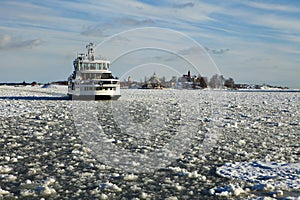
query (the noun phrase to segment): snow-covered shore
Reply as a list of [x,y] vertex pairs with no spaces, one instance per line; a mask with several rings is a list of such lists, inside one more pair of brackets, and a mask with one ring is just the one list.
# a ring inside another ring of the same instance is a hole
[[[135,173],[116,168],[95,155],[95,149],[82,140],[82,136],[74,122],[74,105],[83,106],[87,102],[77,102],[53,97],[66,97],[67,88],[63,86],[46,87],[34,86],[22,87],[0,86],[0,93],[0,198],[14,199],[19,198],[88,199],[118,199],[122,198],[157,199],[215,199],[221,197],[227,199],[261,199],[266,198],[297,199],[300,195],[299,181],[300,173],[300,92],[253,92],[178,90],[122,90],[122,97],[115,102],[117,114],[111,115],[100,110],[114,104],[102,102],[96,103],[101,126],[112,144],[117,145],[120,151],[131,150],[143,155],[162,147],[174,133],[180,134],[180,129],[169,129],[159,130],[167,125],[178,126],[167,120],[180,118],[182,127],[197,125],[197,132],[191,133],[193,140],[183,154],[171,162],[154,171]],[[145,131],[151,128],[155,137],[139,133],[139,129]],[[218,133],[216,137],[207,138],[213,130]],[[126,125],[126,120],[136,127],[132,130]],[[167,102],[172,102],[173,109],[169,109]],[[132,166],[138,166],[143,163],[134,162]]]

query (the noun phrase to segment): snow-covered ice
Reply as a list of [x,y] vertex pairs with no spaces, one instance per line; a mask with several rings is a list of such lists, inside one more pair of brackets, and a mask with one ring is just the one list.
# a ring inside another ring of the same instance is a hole
[[[191,142],[181,155],[154,171],[137,173],[124,171],[100,159],[95,153],[93,147],[84,142],[74,122],[74,102],[59,97],[66,96],[66,86],[40,87],[22,87],[0,86],[0,199],[39,199],[43,198],[58,199],[199,199],[214,199],[218,198],[229,199],[299,199],[300,194],[299,181],[300,145],[300,92],[236,92],[189,90],[173,90],[169,93],[162,90],[123,90],[123,96],[112,104],[119,104],[113,109],[110,102],[98,102],[94,112],[98,118],[89,123],[97,123],[106,133],[105,142],[115,146],[122,151],[134,152],[142,157],[164,146],[172,135],[180,134],[178,123],[191,130],[195,130]],[[126,164],[137,168],[143,165],[142,160],[123,160]],[[100,110],[106,107],[117,112],[114,116]],[[113,158],[121,160],[117,155],[107,154]],[[188,106],[180,106],[181,101],[186,101]],[[79,102],[79,106],[84,107],[87,102]],[[119,116],[118,111],[129,111]],[[169,151],[170,156],[175,156],[175,152]],[[167,100],[173,98],[169,105]],[[95,141],[103,139],[95,137]]]
[[[224,177],[234,179],[238,179],[253,183],[252,190],[273,190],[277,189],[284,190],[300,190],[300,163],[284,163],[272,162],[252,161],[254,162],[228,163],[218,168],[217,169],[217,174]],[[264,186],[264,188],[260,187]]]
[[[63,99],[67,99],[67,86],[55,85],[50,85],[46,87],[40,86],[24,86],[20,87],[4,86],[0,87],[1,94],[0,92],[1,99],[0,110],[0,114],[3,116],[13,116],[27,114],[37,112],[46,112],[46,108],[42,102],[38,102],[40,100]],[[31,101],[35,101],[34,105]]]

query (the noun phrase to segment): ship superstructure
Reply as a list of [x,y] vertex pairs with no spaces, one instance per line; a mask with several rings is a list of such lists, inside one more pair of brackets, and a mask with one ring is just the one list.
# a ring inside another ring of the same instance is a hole
[[77,55],[77,58],[73,61],[74,70],[72,74],[68,79],[68,95],[74,99],[104,100],[117,99],[121,96],[120,91],[120,83],[118,79],[113,76],[110,70],[110,61],[103,59],[96,59],[94,52],[94,43],[89,43],[86,47],[89,53],[85,54],[81,53]]

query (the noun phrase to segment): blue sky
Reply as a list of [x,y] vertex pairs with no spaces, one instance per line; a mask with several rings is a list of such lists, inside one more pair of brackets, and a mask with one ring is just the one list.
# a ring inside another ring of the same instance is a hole
[[[236,0],[221,1],[217,0],[203,1],[190,1],[164,0],[160,1],[140,0],[128,0],[124,1],[118,0],[103,1],[93,0],[82,1],[66,0],[47,0],[43,1],[31,0],[0,0],[0,48],[1,66],[0,82],[27,81],[33,81],[46,82],[66,79],[72,71],[72,62],[77,52],[84,51],[85,44],[91,41],[97,44],[101,43],[112,35],[117,34],[123,31],[146,27],[155,27],[173,30],[177,31],[198,42],[208,53],[222,74],[226,77],[232,77],[238,83],[266,83],[300,88],[300,1],[293,0],[240,1]],[[173,34],[157,36],[166,43],[174,41]],[[128,73],[115,65],[113,72],[120,76]],[[159,67],[166,63],[160,63],[153,67],[159,75]],[[132,67],[120,62],[129,72]],[[187,69],[176,69],[179,73],[183,73]],[[152,67],[146,63],[138,63],[142,66]],[[119,37],[125,40],[128,35],[124,34]],[[140,69],[140,76],[144,76],[144,69]],[[114,51],[108,45],[107,51]],[[139,55],[131,55],[130,60]]]

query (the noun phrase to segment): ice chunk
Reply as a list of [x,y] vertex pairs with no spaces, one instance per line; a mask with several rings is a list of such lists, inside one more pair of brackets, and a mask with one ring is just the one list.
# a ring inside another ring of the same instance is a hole
[[12,171],[12,168],[7,166],[0,166],[0,173],[2,174],[6,174]]
[[123,190],[116,185],[112,183],[108,182],[104,183],[100,183],[99,185],[99,189],[101,190],[105,190],[112,191],[120,192]]
[[138,179],[138,176],[133,174],[129,174],[125,175],[123,179],[126,181],[133,181]]
[[11,193],[9,191],[3,190],[1,187],[0,190],[0,195],[5,195]]

